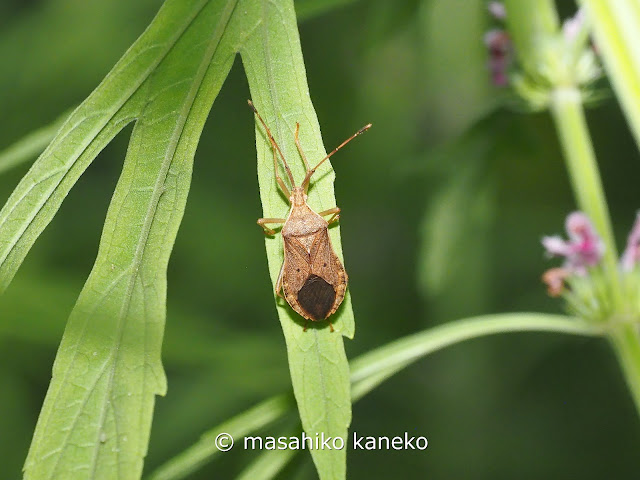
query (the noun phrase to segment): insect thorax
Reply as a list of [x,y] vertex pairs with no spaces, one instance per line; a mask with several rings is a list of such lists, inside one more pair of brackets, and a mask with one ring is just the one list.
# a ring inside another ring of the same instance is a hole
[[300,206],[292,206],[290,213],[283,226],[282,231],[282,236],[296,236],[296,237],[313,235],[314,233],[327,228],[328,224],[322,217],[312,210],[307,204]]

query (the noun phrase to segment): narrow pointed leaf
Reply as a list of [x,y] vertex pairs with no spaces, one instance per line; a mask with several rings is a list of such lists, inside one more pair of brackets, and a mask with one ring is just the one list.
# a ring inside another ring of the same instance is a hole
[[[309,163],[313,164],[326,155],[316,115],[310,100],[292,0],[262,1],[258,2],[261,22],[248,38],[241,52],[254,104],[267,123],[289,163],[298,184],[304,179],[305,169],[294,143],[295,122],[300,122],[300,140]],[[336,331],[332,334],[327,325],[312,326],[305,332],[302,327],[305,321],[285,303],[277,301],[277,309],[287,344],[288,358],[293,386],[303,427],[309,436],[321,435],[346,438],[351,418],[351,407],[348,364],[344,349],[342,335],[353,338],[354,324],[350,300],[348,294],[341,307],[332,318]],[[256,122],[258,161],[258,172],[264,217],[285,218],[289,205],[278,189],[274,176],[272,150],[262,127]],[[309,190],[309,205],[318,212],[335,206],[333,187],[334,175],[327,161],[315,174]],[[346,450],[313,449],[311,453],[321,479],[344,479],[346,474]],[[283,249],[281,235],[266,239],[267,256],[272,281],[275,285],[283,259]],[[339,228],[330,228],[330,235],[337,254],[342,257]],[[342,150],[339,155],[348,155],[348,150]]]
[[[81,173],[77,157],[85,166],[126,121],[137,118],[122,174],[108,211],[96,262],[70,317],[54,366],[52,379],[25,466],[25,478],[104,478],[139,479],[147,449],[155,394],[165,394],[166,382],[160,359],[165,312],[167,263],[185,206],[196,145],[209,109],[231,66],[235,50],[223,36],[237,2],[187,2],[171,0],[164,5],[156,19],[96,91],[80,106],[29,174],[38,174],[40,189],[29,188],[27,175],[24,195],[34,197],[31,203],[13,195],[4,218],[14,219],[21,208],[27,210],[26,218],[34,218],[40,231],[46,223],[38,217],[43,210],[52,215],[72,183],[68,178]],[[17,241],[6,244],[10,259],[5,274],[21,260],[17,254],[26,250],[39,231],[35,230],[30,238],[20,234],[20,218],[7,222]],[[53,176],[45,177],[46,169],[53,170]]]
[[[580,319],[559,315],[523,312],[480,316],[458,320],[401,338],[361,355],[352,361],[351,383],[353,400],[357,401],[392,376],[421,358],[447,347],[484,336],[514,332],[539,332],[560,333],[583,336],[604,336],[605,332],[597,326],[591,325]],[[212,444],[214,437],[221,432],[234,432],[234,441],[240,436],[252,434],[281,418],[287,413],[288,409],[282,395],[267,400],[238,415],[231,420],[206,432],[200,441],[158,469],[151,480],[178,480],[184,478],[199,466],[212,459],[218,451]],[[288,454],[276,455],[263,454],[242,473],[247,478],[252,478],[249,474],[255,471],[267,478],[276,473],[292,458],[295,451],[287,450]],[[264,464],[264,472],[260,467]]]

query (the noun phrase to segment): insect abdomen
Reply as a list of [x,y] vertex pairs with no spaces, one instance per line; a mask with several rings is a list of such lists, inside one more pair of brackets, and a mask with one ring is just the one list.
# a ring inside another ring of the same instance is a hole
[[331,311],[335,301],[336,293],[332,285],[327,282],[322,278],[316,275],[312,274],[307,279],[298,293],[298,304],[308,313],[312,320],[316,321],[325,319]]

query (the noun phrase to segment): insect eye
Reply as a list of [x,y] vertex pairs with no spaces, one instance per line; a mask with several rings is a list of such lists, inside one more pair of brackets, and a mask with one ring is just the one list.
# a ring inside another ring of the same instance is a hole
[[297,268],[296,271],[299,272],[300,272],[300,268]]
[[323,267],[327,267],[327,264],[325,263],[324,262]]

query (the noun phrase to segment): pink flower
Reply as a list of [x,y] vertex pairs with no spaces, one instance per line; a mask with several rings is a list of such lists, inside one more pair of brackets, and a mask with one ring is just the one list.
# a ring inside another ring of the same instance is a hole
[[506,10],[504,4],[501,2],[495,1],[491,1],[487,6],[488,11],[495,19],[500,20],[506,20]]
[[508,77],[507,72],[511,61],[512,53],[512,46],[510,38],[505,30],[494,29],[487,32],[484,36],[484,42],[488,50],[489,56],[488,65],[494,85],[502,87],[508,85]]
[[564,21],[562,27],[562,31],[564,36],[567,40],[571,40],[575,39],[578,34],[580,30],[584,28],[585,18],[584,12],[580,8],[573,17],[571,17]]
[[566,241],[559,236],[543,237],[542,243],[549,255],[564,257],[565,261],[563,267],[567,272],[582,275],[586,275],[588,267],[596,266],[600,261],[604,252],[604,244],[595,230],[587,216],[581,212],[574,212],[567,216],[565,227],[570,240]]
[[625,272],[631,272],[636,266],[640,258],[640,212],[636,215],[636,219],[628,238],[626,248],[621,258],[621,269]]

